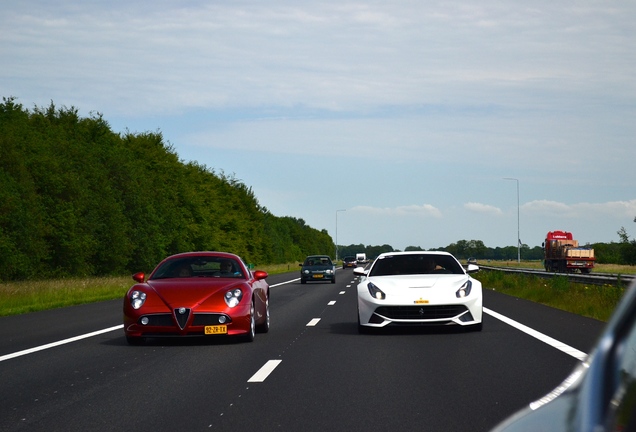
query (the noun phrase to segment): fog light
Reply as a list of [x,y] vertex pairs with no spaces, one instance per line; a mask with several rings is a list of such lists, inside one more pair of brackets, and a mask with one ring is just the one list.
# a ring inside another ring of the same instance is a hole
[[224,316],[220,316],[218,320],[220,324],[222,324],[226,322],[226,317]]
[[140,322],[141,322],[142,325],[147,325],[149,322],[149,318],[147,317],[142,317]]

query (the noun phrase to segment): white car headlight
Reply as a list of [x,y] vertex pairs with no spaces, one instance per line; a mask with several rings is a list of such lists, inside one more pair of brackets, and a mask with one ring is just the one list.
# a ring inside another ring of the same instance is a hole
[[131,306],[135,309],[139,309],[144,303],[146,299],[146,293],[139,291],[136,290],[131,293],[130,298]]
[[367,285],[367,287],[371,296],[375,299],[382,300],[384,300],[386,297],[385,293],[381,290],[375,285],[373,283],[369,282]]
[[329,269],[327,271],[326,269],[326,274],[332,274],[333,272],[333,270]]
[[466,297],[470,294],[472,286],[472,282],[468,279],[456,293],[457,298],[461,298]]
[[241,290],[237,288],[233,289],[226,292],[224,298],[226,303],[229,307],[233,307],[237,306],[240,302],[242,298],[243,294]]

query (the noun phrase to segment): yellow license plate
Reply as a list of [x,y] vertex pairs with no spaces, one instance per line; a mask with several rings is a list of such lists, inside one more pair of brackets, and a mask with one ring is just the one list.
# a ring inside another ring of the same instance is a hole
[[227,326],[225,325],[218,325],[214,326],[205,326],[205,333],[206,335],[217,334],[227,334]]
[[418,299],[420,300],[415,300],[414,303],[417,304],[428,304],[429,302],[428,300]]
[[315,274],[314,273],[313,278],[323,278],[323,275],[321,274]]

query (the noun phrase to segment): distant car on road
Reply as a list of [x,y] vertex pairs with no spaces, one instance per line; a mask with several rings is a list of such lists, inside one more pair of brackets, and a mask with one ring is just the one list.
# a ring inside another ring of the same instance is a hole
[[477,259],[473,257],[469,257],[467,260],[467,264],[477,264]]
[[360,333],[367,333],[374,328],[407,325],[452,325],[463,326],[478,331],[482,330],[482,284],[468,274],[478,271],[479,267],[473,264],[469,264],[466,271],[452,254],[445,252],[393,252],[380,254],[367,270],[360,267],[353,269],[355,274],[363,277],[357,287],[358,303],[358,328]]
[[636,282],[633,282],[616,308],[605,329],[591,353],[562,383],[551,392],[510,417],[495,428],[492,432],[511,432],[534,431],[557,432],[636,431]]
[[304,284],[309,281],[329,281],[334,284],[336,280],[335,266],[330,257],[326,255],[312,255],[307,257],[301,265],[300,263],[301,268],[300,275],[301,283]]
[[123,302],[124,332],[129,345],[141,344],[148,337],[175,337],[224,335],[239,337],[250,342],[254,339],[256,331],[267,332],[270,326],[269,303],[269,286],[265,280],[269,275],[263,271],[251,271],[237,255],[221,252],[189,252],[170,256],[161,261],[148,277],[143,273],[135,273],[132,278],[137,282],[127,291]]
[[343,269],[346,268],[354,268],[357,266],[356,259],[354,256],[348,256],[343,259]]

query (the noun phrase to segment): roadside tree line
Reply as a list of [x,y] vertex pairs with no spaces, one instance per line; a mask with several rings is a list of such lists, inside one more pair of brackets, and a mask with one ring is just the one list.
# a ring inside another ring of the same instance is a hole
[[29,111],[11,97],[4,98],[0,107],[0,280],[18,280],[77,276],[112,275],[151,270],[158,261],[171,254],[195,250],[219,250],[237,253],[250,263],[284,263],[302,260],[308,253],[333,253],[335,245],[326,230],[318,230],[306,225],[303,219],[275,216],[259,203],[251,189],[236,178],[194,162],[184,163],[159,132],[115,134],[100,113],[81,119],[76,108],[36,107]]
[[[519,252],[516,246],[498,247],[488,247],[480,240],[461,240],[443,247],[428,249],[432,251],[447,251],[461,260],[473,257],[479,260],[490,260],[497,261],[516,260],[519,254],[522,260],[541,261],[544,257],[544,251],[542,246],[536,246],[531,248],[526,244],[522,244]],[[619,242],[589,244],[594,249],[597,263],[604,264],[636,265],[636,240],[630,238],[623,226],[617,233],[619,237]],[[353,256],[357,253],[366,253],[368,258],[377,257],[380,253],[398,251],[389,245],[375,246],[366,246],[362,244],[354,244],[346,246],[338,246],[338,257]],[[418,246],[407,246],[404,251],[418,251],[425,250]]]

